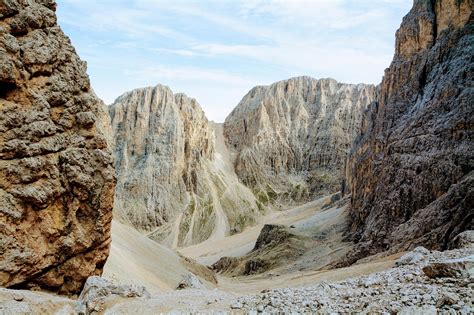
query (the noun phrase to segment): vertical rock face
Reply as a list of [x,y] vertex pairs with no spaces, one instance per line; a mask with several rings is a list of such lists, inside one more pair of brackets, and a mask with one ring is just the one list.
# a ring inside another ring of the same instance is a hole
[[352,236],[367,253],[388,249],[401,250],[420,244],[434,248],[445,248],[456,235],[467,229],[473,229],[474,179],[474,145],[473,140],[474,112],[473,63],[474,47],[473,2],[468,0],[448,0],[426,1],[417,0],[396,34],[396,52],[390,67],[386,71],[382,82],[379,100],[371,105],[365,114],[360,134],[347,162],[347,178],[352,194]]
[[[216,151],[216,132],[197,102],[183,94],[175,94],[167,87],[159,85],[154,87],[133,90],[119,97],[109,108],[114,137],[116,159],[115,163],[118,180],[116,195],[116,213],[122,220],[147,233],[153,238],[171,246],[198,243],[218,234],[222,236],[249,223],[259,211],[252,193],[232,178],[232,173],[226,166],[226,154],[222,152],[222,145],[218,145]],[[240,213],[250,221],[238,223],[239,218],[231,218]],[[235,188],[228,192],[230,186]]]
[[55,14],[56,5],[53,0],[33,1],[0,1],[0,286],[22,288],[37,287],[61,293],[78,293],[88,276],[100,273],[108,255],[115,180],[111,156],[102,130],[105,126],[102,104],[91,89],[86,71],[86,64],[80,60],[70,42],[57,25]]
[[225,121],[225,133],[229,145],[236,153],[235,169],[238,175],[244,183],[252,187],[260,198],[267,199],[277,198],[296,201],[309,200],[317,195],[338,191],[342,177],[342,168],[349,148],[357,134],[363,110],[375,99],[376,86],[361,84],[356,85],[339,83],[331,78],[318,80],[308,77],[298,77],[265,86],[259,86],[252,89],[242,100]]
[[178,213],[180,209],[187,201],[187,191],[196,191],[197,172],[201,167],[201,160],[212,157],[215,144],[210,140],[212,133],[207,120],[195,100],[189,98],[182,94],[174,95],[169,88],[162,86],[152,88],[136,89],[119,97],[109,109],[115,141],[116,171],[119,179],[117,187],[117,209],[128,209],[124,215],[135,225],[149,230],[168,221]]

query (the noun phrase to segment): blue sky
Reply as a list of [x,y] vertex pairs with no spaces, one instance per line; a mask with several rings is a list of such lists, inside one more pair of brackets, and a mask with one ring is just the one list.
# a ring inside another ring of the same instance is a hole
[[88,70],[94,90],[108,104],[123,93],[135,88],[160,84],[168,85],[174,92],[182,92],[197,99],[211,120],[222,122],[245,94],[255,85],[265,85],[295,76],[308,75],[316,78],[331,77],[341,82],[356,83],[379,83],[392,58],[394,50],[395,31],[412,5],[412,0],[316,0],[308,1],[288,0],[284,1],[256,0],[228,1],[154,0],[58,0],[58,20],[65,33],[70,37],[81,58],[88,62]]

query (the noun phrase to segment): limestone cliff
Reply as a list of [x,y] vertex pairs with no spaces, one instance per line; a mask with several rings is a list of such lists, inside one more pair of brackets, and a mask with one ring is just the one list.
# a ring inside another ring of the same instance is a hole
[[113,131],[115,148],[115,163],[118,180],[116,195],[116,212],[120,219],[149,234],[149,236],[170,246],[198,243],[212,237],[220,237],[232,232],[239,231],[247,225],[253,223],[254,217],[260,212],[255,199],[250,191],[238,182],[232,168],[228,166],[226,149],[222,139],[221,128],[210,123],[197,102],[183,94],[175,94],[167,87],[159,85],[155,87],[137,89],[122,95],[109,108]]
[[10,0],[0,2],[0,286],[20,288],[39,288],[62,293],[78,293],[89,275],[100,275],[109,252],[110,232],[115,181],[112,160],[103,131],[106,126],[102,104],[92,91],[86,71],[86,63],[80,60],[70,42],[57,25],[55,13],[56,4],[53,0],[33,1]]
[[420,244],[438,249],[446,248],[454,236],[467,229],[473,229],[474,181],[474,147],[473,136],[474,118],[473,59],[474,47],[473,0],[445,0],[427,1],[417,0],[397,31],[395,56],[382,81],[380,97],[365,113],[360,135],[349,157],[346,172],[352,198],[352,238],[359,243],[358,253],[354,254],[352,261],[361,256],[389,248],[393,251],[403,250]]
[[257,86],[250,91],[226,119],[224,129],[229,146],[236,154],[235,166],[237,174],[243,182],[253,188],[259,198],[265,201],[278,198],[282,201],[301,201],[313,199],[318,195],[339,191],[344,161],[349,148],[357,134],[363,110],[375,99],[376,89],[373,85],[360,84],[356,85],[339,83],[332,79],[322,79],[318,80],[308,77],[298,77],[265,86]]

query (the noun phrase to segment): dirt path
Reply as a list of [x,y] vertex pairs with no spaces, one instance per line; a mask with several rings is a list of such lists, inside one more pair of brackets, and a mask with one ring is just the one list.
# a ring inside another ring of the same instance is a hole
[[179,239],[179,229],[180,223],[182,219],[183,215],[183,213],[180,213],[176,219],[173,225],[172,236],[172,243],[171,247],[172,249],[176,249],[178,247]]

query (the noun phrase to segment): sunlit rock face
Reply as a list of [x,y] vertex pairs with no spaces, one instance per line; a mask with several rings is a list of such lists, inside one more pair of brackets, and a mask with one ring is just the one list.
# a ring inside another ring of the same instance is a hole
[[250,91],[226,119],[224,127],[228,145],[236,154],[235,165],[236,171],[240,179],[255,190],[256,194],[262,198],[277,199],[282,202],[305,201],[340,189],[342,177],[342,170],[347,153],[358,132],[363,110],[375,99],[376,87],[372,85],[340,83],[332,79],[315,79],[308,77],[299,77],[277,82],[269,86],[257,86]]
[[19,288],[37,288],[69,294],[78,293],[89,275],[100,275],[109,252],[110,236],[115,181],[112,156],[107,146],[106,131],[108,119],[103,109],[103,104],[92,91],[86,71],[86,63],[80,60],[70,42],[57,24],[55,12],[56,4],[52,0],[34,1],[9,0],[0,2],[0,286]]
[[252,193],[245,187],[239,183],[233,171],[227,167],[227,161],[222,146],[215,146],[221,128],[208,121],[199,104],[193,99],[183,94],[175,94],[166,86],[158,86],[133,90],[119,97],[109,108],[113,132],[115,151],[115,162],[118,180],[115,209],[118,218],[146,233],[152,238],[172,247],[181,245],[198,243],[212,237],[217,237],[242,230],[245,226],[254,222],[254,217],[261,212]]
[[347,180],[352,196],[352,238],[359,243],[359,256],[389,248],[394,251],[403,250],[420,244],[437,249],[446,248],[454,237],[464,230],[473,228],[474,151],[473,132],[474,121],[473,60],[474,41],[472,16],[473,2],[448,0],[428,1],[415,1],[413,8],[404,19],[396,35],[396,53],[390,66],[385,72],[378,101],[372,104],[364,115],[360,134],[348,160],[347,169]]

